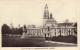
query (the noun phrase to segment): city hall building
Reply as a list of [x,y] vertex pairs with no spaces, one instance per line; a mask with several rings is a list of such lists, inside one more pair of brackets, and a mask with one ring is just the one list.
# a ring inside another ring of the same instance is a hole
[[78,29],[72,25],[74,25],[74,23],[69,22],[68,18],[67,20],[64,21],[66,22],[61,23],[57,23],[57,22],[53,17],[52,13],[49,13],[48,7],[46,3],[46,5],[44,9],[43,23],[44,24],[40,27],[36,27],[33,25],[25,27],[23,27],[23,33],[22,38],[29,37],[33,37],[31,36],[38,37],[50,37],[62,35],[62,36],[75,35],[74,32],[75,29]]

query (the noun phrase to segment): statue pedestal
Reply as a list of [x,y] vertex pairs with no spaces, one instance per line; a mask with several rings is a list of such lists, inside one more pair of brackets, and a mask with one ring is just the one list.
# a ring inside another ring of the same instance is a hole
[[25,33],[23,33],[23,36],[22,34],[21,38],[25,38]]

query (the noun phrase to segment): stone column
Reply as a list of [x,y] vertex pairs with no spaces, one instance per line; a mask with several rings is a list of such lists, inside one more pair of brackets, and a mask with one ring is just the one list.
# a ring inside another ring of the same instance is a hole
[[55,30],[55,37],[56,35],[56,28]]
[[61,28],[59,31],[59,32],[61,36]]
[[64,28],[63,30],[63,34],[65,37]]

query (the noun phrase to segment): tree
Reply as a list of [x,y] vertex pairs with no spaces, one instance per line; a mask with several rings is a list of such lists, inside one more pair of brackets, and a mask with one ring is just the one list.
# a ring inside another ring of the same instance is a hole
[[74,27],[78,28],[77,27],[77,21],[74,25]]
[[23,33],[23,29],[21,28],[15,28],[11,30],[11,34],[22,34]]
[[74,33],[77,34],[77,22],[74,24],[74,27],[76,27],[74,30]]
[[18,34],[22,34],[23,33],[23,29],[21,28],[18,29]]
[[3,24],[2,29],[2,34],[10,34],[11,32],[10,28],[7,24]]

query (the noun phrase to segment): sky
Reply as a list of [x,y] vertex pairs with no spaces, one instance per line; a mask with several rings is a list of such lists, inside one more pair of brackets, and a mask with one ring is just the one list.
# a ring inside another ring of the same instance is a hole
[[78,6],[78,1],[74,0],[48,0],[50,1],[46,0],[25,0],[21,1],[23,0],[19,1],[14,0],[16,1],[11,1],[7,0],[9,1],[0,1],[0,15],[1,25],[5,24],[4,23],[10,26],[11,21],[12,22],[14,27],[16,27],[20,24],[22,27],[24,24],[29,25],[33,25],[40,26],[44,23],[43,22],[44,8],[46,4],[48,5],[49,13],[52,13],[53,17],[58,23],[62,23],[63,22],[67,19],[69,19],[70,22],[76,22],[77,21],[77,17],[80,17],[77,15],[78,11],[78,9],[77,11],[78,7],[77,4]]

